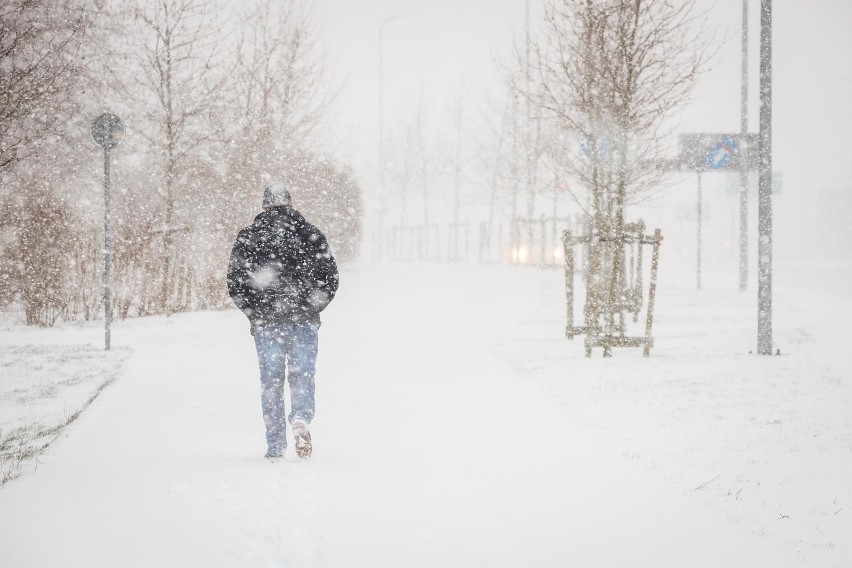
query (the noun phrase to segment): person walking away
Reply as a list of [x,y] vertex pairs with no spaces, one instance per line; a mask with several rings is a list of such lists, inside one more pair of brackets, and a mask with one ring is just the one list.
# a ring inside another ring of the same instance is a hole
[[[297,456],[308,459],[312,452],[310,425],[315,413],[315,365],[318,349],[318,331],[321,324],[320,314],[335,296],[339,282],[338,269],[325,235],[293,208],[291,194],[282,183],[275,182],[264,189],[263,211],[255,217],[253,223],[240,231],[233,247],[228,268],[227,283],[229,294],[236,305],[248,318],[255,343],[260,370],[262,409],[266,428],[267,458],[283,457],[287,446],[286,425],[288,419],[293,431]],[[285,373],[290,388],[291,410],[285,421],[284,389]]]

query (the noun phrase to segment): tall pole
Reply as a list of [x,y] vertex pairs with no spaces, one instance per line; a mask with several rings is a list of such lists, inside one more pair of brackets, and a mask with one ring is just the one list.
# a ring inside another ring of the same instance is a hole
[[385,169],[384,138],[384,98],[383,75],[384,62],[383,47],[383,37],[385,25],[389,22],[399,17],[397,16],[389,16],[382,21],[379,27],[379,57],[378,114],[379,140],[378,155],[379,177],[379,189],[380,193],[379,204],[380,209],[379,216],[379,227],[382,228],[384,216],[384,209],[386,205],[385,186]]
[[[748,165],[744,160],[740,160],[740,207],[739,264],[739,287],[741,291],[746,291],[748,279]],[[748,0],[742,0],[742,47],[741,68],[742,72],[741,85],[741,145],[747,139],[748,129]]]
[[110,226],[110,150],[108,146],[104,146],[104,248],[103,252],[104,266],[104,301],[105,323],[105,350],[110,350],[111,344],[111,323],[112,319],[111,298],[111,249]]
[[697,263],[697,269],[696,273],[697,281],[697,288],[701,290],[702,282],[702,238],[703,234],[702,219],[703,200],[702,189],[702,176],[699,170],[697,174],[697,255],[696,259]]
[[758,354],[768,355],[772,353],[772,188],[772,137],[771,133],[772,119],[771,105],[772,101],[771,19],[772,9],[771,0],[761,0],[760,73],[760,160],[759,183],[759,216],[758,283]]
[[105,350],[110,350],[112,313],[111,302],[111,248],[110,225],[110,150],[120,145],[125,136],[125,127],[120,118],[110,113],[105,113],[98,116],[92,123],[90,131],[92,141],[103,148],[104,152],[104,245],[103,249],[104,265],[103,279],[104,287],[105,339]]

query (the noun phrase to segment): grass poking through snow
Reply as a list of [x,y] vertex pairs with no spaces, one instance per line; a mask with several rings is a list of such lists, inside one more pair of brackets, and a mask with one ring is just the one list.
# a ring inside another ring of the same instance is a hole
[[91,404],[104,389],[118,377],[123,363],[130,353],[130,349],[119,349],[107,352],[93,346],[45,345],[16,345],[0,347],[0,486],[20,476],[29,464],[37,464],[37,458],[59,435],[65,427],[75,421]]

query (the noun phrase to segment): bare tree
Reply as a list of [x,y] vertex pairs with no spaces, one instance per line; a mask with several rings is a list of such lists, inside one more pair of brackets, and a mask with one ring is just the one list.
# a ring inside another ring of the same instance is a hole
[[420,189],[423,218],[423,223],[427,231],[430,223],[430,204],[432,196],[432,185],[438,174],[435,156],[428,137],[427,128],[427,111],[421,102],[413,116],[409,134],[411,138],[413,161],[414,178]]
[[405,228],[408,224],[408,215],[409,199],[414,181],[416,159],[415,152],[416,141],[413,132],[413,128],[410,124],[406,124],[389,134],[385,152],[388,183],[385,186],[385,195],[381,196],[383,203],[383,209],[387,210],[392,208],[398,210],[400,227]]
[[632,201],[646,197],[657,188],[663,174],[658,166],[667,156],[665,143],[672,113],[686,103],[698,75],[708,62],[708,40],[694,11],[695,0],[548,0],[546,7],[544,41],[535,45],[534,65],[538,80],[537,89],[524,93],[565,133],[556,159],[587,193],[579,204],[591,215],[593,238],[604,245],[593,247],[586,301],[606,320],[603,324],[587,313],[587,325],[605,334],[615,333],[613,314],[619,310],[620,284],[624,269],[625,207]]
[[505,195],[501,195],[509,183],[508,165],[512,158],[509,151],[512,102],[512,97],[508,96],[502,103],[490,101],[488,109],[483,117],[484,128],[481,135],[477,141],[477,153],[480,159],[480,166],[483,170],[488,172],[485,179],[488,205],[488,215],[486,223],[486,237],[490,245],[494,231],[498,204]]
[[30,144],[51,132],[59,123],[64,106],[56,102],[57,95],[71,88],[76,77],[74,72],[81,64],[76,56],[83,35],[85,20],[83,10],[73,2],[45,0],[5,0],[0,7],[0,171],[28,153]]
[[538,91],[526,93],[545,112],[544,119],[554,119],[565,134],[562,159],[569,170],[589,192],[589,204],[599,227],[613,227],[625,204],[642,198],[653,192],[663,173],[656,166],[667,158],[666,136],[670,134],[672,114],[686,103],[697,78],[709,60],[708,41],[695,10],[695,0],[663,0],[652,2],[637,0],[549,0],[546,9],[546,28],[544,42],[535,45]]
[[138,73],[140,82],[132,81],[133,75],[124,78],[123,87],[128,96],[146,110],[138,132],[148,143],[161,164],[158,176],[161,180],[164,200],[161,309],[168,310],[173,287],[174,252],[173,243],[176,232],[190,230],[176,225],[176,186],[182,178],[181,196],[191,197],[204,189],[187,180],[197,181],[201,162],[212,161],[213,157],[202,158],[205,148],[214,142],[223,127],[214,112],[229,75],[227,61],[222,55],[224,44],[222,11],[216,0],[137,0],[132,12],[134,27],[132,31],[137,43],[127,57],[132,63],[131,74]]
[[441,165],[433,148],[429,123],[428,110],[421,100],[390,136],[391,143],[387,144],[388,168],[388,175],[391,182],[387,188],[389,201],[394,202],[399,209],[401,226],[412,226],[415,218],[415,214],[409,215],[413,201],[409,200],[411,190],[418,191],[420,195],[419,203],[415,207],[419,206],[421,222],[424,226],[428,226],[431,220],[431,203],[437,180],[441,172]]
[[263,180],[272,177],[280,178],[297,155],[306,150],[318,151],[319,142],[315,133],[322,125],[335,93],[325,68],[324,56],[317,47],[315,27],[308,13],[299,0],[260,0],[243,16],[238,61],[232,85],[234,95],[228,102],[229,108],[224,111],[234,126],[231,137],[228,184],[250,193],[254,206],[254,197]]
[[450,118],[449,125],[453,132],[454,142],[452,156],[447,156],[448,168],[451,172],[452,182],[452,191],[453,213],[449,237],[451,244],[451,251],[447,251],[452,260],[459,260],[459,246],[461,226],[462,186],[466,182],[465,137],[465,124],[464,91],[460,91],[452,100],[449,110]]
[[75,252],[87,221],[81,214],[79,182],[82,176],[79,165],[80,145],[77,141],[89,125],[81,110],[86,91],[92,92],[85,80],[90,77],[86,55],[93,23],[91,4],[84,0],[13,0],[0,5],[0,200],[3,209],[0,227],[5,233],[0,251],[7,268],[0,277],[9,302],[21,301],[27,325],[52,325],[58,317],[70,318],[76,307],[76,287],[73,273],[78,267]]
[[[533,221],[536,210],[536,197],[540,193],[542,160],[544,149],[542,137],[542,107],[535,94],[540,90],[533,75],[536,70],[531,65],[527,51],[533,50],[531,45],[517,52],[514,67],[503,66],[507,81],[507,99],[504,107],[498,156],[508,170],[504,175],[511,188],[510,214],[511,230],[510,238],[514,257],[518,255],[520,250],[531,245]],[[526,234],[522,235],[522,225],[526,225]],[[522,209],[521,201],[525,196],[525,205]]]

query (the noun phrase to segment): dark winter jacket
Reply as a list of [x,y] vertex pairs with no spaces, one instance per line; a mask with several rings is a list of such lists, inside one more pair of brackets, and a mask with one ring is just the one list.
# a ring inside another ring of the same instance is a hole
[[252,333],[256,328],[285,321],[320,323],[319,314],[333,298],[338,288],[338,270],[325,236],[296,210],[289,207],[274,207],[259,213],[251,225],[240,231],[231,253],[227,282],[229,293],[238,308],[244,312],[252,324]]

